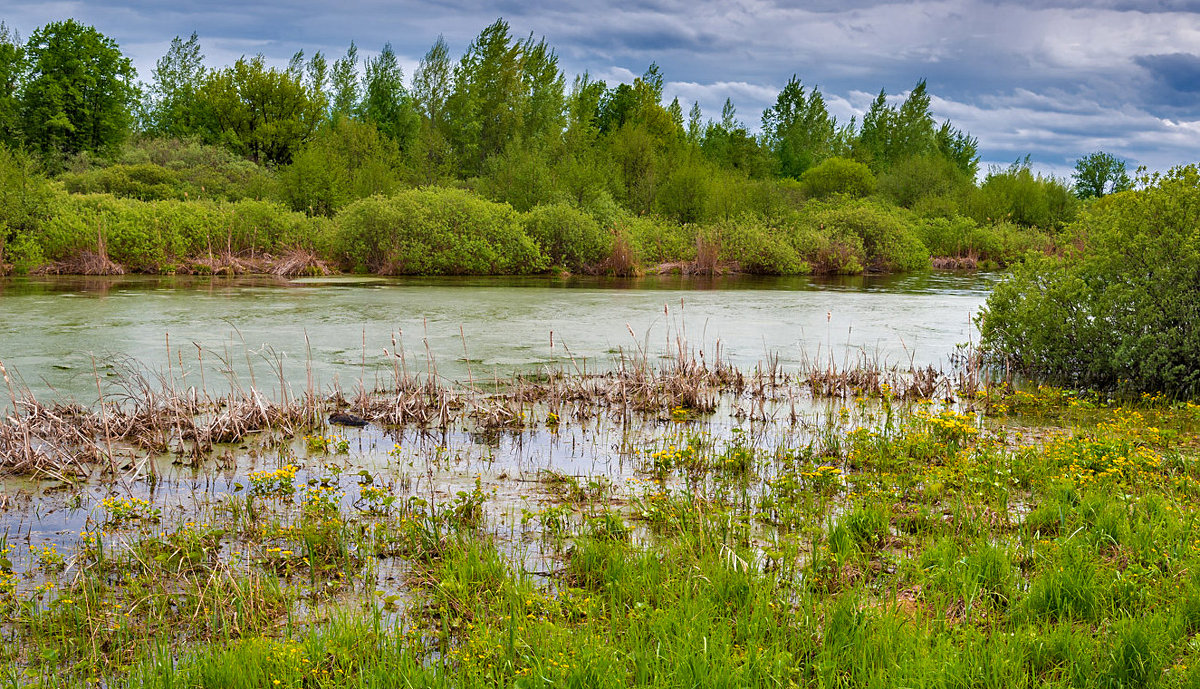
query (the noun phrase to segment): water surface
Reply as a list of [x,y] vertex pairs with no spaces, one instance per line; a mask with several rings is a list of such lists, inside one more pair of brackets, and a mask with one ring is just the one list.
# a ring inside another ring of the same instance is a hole
[[690,351],[720,356],[747,368],[774,354],[785,368],[816,358],[844,363],[863,355],[896,365],[944,365],[954,349],[974,336],[971,320],[985,300],[996,275],[935,273],[826,279],[733,277],[717,278],[650,277],[633,279],[560,278],[415,278],[339,277],[284,280],[265,277],[211,278],[146,276],[25,278],[0,279],[0,360],[36,393],[92,401],[97,393],[92,361],[103,377],[110,361],[129,355],[156,370],[165,370],[169,351],[179,385],[199,385],[201,363],[209,389],[232,383],[278,388],[278,365],[294,390],[305,387],[309,369],[321,390],[387,383],[395,361],[383,355],[398,335],[410,370],[428,371],[430,355],[439,375],[452,380],[484,380],[551,365],[596,370],[611,366],[618,353],[647,353],[652,361],[675,354],[682,340]]

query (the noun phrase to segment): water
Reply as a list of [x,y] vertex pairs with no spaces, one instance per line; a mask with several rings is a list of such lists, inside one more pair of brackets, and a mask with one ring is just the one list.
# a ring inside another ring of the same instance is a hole
[[410,370],[428,370],[427,353],[433,358],[438,374],[449,380],[483,380],[552,365],[593,370],[610,366],[618,352],[647,352],[652,360],[676,352],[678,337],[710,356],[716,353],[744,368],[775,354],[786,369],[815,358],[851,363],[861,354],[892,364],[944,365],[956,346],[975,337],[971,322],[997,278],[993,274],[925,274],[831,279],[730,277],[709,279],[666,277],[629,279],[487,278],[389,279],[369,277],[314,278],[289,281],[263,277],[211,278],[145,276],[0,279],[0,360],[39,396],[94,401],[97,393],[92,361],[102,375],[113,373],[107,363],[128,355],[155,370],[165,370],[169,344],[173,366],[182,362],[187,385],[199,385],[201,363],[209,390],[236,382],[278,388],[278,366],[293,389],[304,388],[308,368],[323,391],[337,385],[350,390],[362,378],[369,387],[390,378],[393,362],[383,353],[398,333]]

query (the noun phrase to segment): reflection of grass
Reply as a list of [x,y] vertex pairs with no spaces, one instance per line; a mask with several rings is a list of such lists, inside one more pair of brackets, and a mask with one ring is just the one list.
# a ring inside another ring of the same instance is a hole
[[[726,433],[664,418],[659,436],[631,455],[632,478],[617,486],[606,476],[547,472],[522,485],[532,502],[519,512],[497,498],[481,474],[420,498],[395,476],[333,463],[309,468],[290,465],[245,476],[250,489],[194,509],[187,521],[169,521],[158,502],[114,499],[71,547],[29,549],[31,580],[0,566],[0,611],[8,624],[0,659],[14,669],[13,684],[89,686],[101,675],[108,686],[261,687],[484,686],[1189,686],[1200,680],[1194,635],[1200,631],[1200,468],[1194,454],[1195,406],[1147,397],[1125,405],[1044,389],[986,391],[977,416],[955,408],[866,397],[824,414],[808,441],[782,446],[778,436],[751,424]],[[458,449],[444,441],[416,460],[452,476]],[[1057,428],[1024,445],[1008,423],[1051,418]]]

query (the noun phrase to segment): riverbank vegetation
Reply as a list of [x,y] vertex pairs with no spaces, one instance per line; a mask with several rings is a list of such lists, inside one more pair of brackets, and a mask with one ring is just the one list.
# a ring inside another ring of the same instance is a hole
[[[881,93],[860,121],[838,122],[828,111],[822,93],[793,76],[761,118],[761,133],[753,134],[728,101],[719,120],[703,120],[699,106],[667,100],[664,76],[655,64],[630,83],[608,84],[583,73],[569,83],[546,41],[514,37],[502,19],[483,29],[457,62],[439,38],[407,80],[390,46],[363,60],[353,44],[342,57],[298,53],[286,67],[271,66],[259,55],[221,68],[206,66],[198,37],[176,38],[141,88],[115,42],[71,19],[41,27],[26,40],[0,27],[0,70],[7,94],[0,101],[0,264],[15,272],[235,272],[248,269],[341,270],[428,274],[574,272],[625,274],[659,270],[708,273],[725,270],[785,274],[915,270],[930,266],[965,267],[1006,265],[1030,252],[1053,253],[1064,247],[1064,231],[1083,207],[1066,181],[1033,174],[1028,160],[990,170],[980,183],[976,139],[931,113],[931,95],[922,80],[900,98]],[[464,231],[474,247],[466,251],[418,234],[433,228],[446,237]],[[1088,168],[1088,189],[1115,190],[1105,182],[1107,158]],[[90,81],[64,64],[87,64],[105,77]]]
[[1012,277],[996,286],[981,322],[983,346],[994,363],[1043,380],[1054,380],[1068,385],[1128,392],[1165,392],[1191,399],[1200,393],[1200,335],[1195,327],[1200,306],[1200,174],[1195,166],[1185,166],[1163,175],[1143,176],[1140,190],[1103,197],[1071,227],[1071,250],[1058,257],[1043,256],[1015,268]]

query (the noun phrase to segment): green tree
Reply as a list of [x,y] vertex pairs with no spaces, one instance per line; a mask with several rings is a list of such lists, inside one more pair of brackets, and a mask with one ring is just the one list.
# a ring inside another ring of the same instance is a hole
[[1080,199],[1099,198],[1109,194],[1129,190],[1133,184],[1126,171],[1126,163],[1110,154],[1100,151],[1085,156],[1077,161],[1072,175],[1075,193]]
[[974,180],[979,171],[978,139],[952,126],[948,119],[941,126],[936,133],[935,138],[936,147],[941,156],[952,162],[969,180]]
[[417,132],[418,120],[408,93],[403,83],[403,75],[396,56],[390,44],[385,44],[378,57],[366,60],[364,74],[363,97],[359,107],[360,116],[365,120],[375,123],[380,132],[391,138],[404,150],[408,149]]
[[478,173],[487,157],[500,152],[521,131],[526,105],[521,63],[521,44],[512,40],[508,24],[500,18],[480,32],[470,45],[455,70],[455,87],[447,102],[448,121],[451,125],[451,140],[462,157],[464,174],[471,175]]
[[195,96],[205,76],[204,58],[197,35],[194,31],[186,42],[177,36],[173,39],[167,53],[157,61],[153,74],[154,82],[150,92],[151,101],[148,128],[155,133],[178,137],[195,133],[199,122]]
[[774,106],[763,111],[762,119],[763,130],[766,144],[776,157],[780,174],[787,177],[798,178],[809,168],[829,156],[832,152],[836,129],[835,121],[828,112],[822,95],[816,88],[812,89],[806,98],[804,86],[794,74],[778,95]]
[[933,118],[930,112],[930,99],[925,81],[920,79],[898,109],[887,104],[886,93],[882,89],[864,117],[857,143],[858,157],[865,160],[877,172],[885,170],[899,161],[924,154],[936,148],[937,142]]
[[292,209],[315,215],[331,216],[352,201],[375,194],[389,194],[397,188],[401,163],[400,152],[394,140],[381,134],[372,120],[361,122],[352,118],[339,118],[321,129],[293,158],[292,162],[279,173],[280,193]]
[[86,151],[111,153],[127,135],[132,121],[131,113],[137,94],[134,80],[136,74],[131,62],[121,52],[117,43],[90,27],[69,19],[44,25],[31,35],[26,46],[29,71],[22,93],[22,128],[27,143],[46,154],[61,156]]
[[20,37],[16,32],[10,30],[5,23],[0,22],[0,143],[10,146],[16,145],[20,139],[20,103],[18,90],[26,69],[24,48],[21,44]]
[[357,109],[359,101],[359,90],[357,66],[358,62],[357,47],[352,41],[346,54],[335,62],[330,74],[331,102],[331,113],[334,118],[349,116]]
[[524,115],[522,125],[522,135],[527,142],[538,142],[544,145],[554,143],[561,134],[565,124],[565,80],[558,66],[557,54],[543,39],[535,43],[531,35],[521,45],[521,80],[523,85]]
[[568,128],[575,131],[595,133],[600,132],[600,118],[601,104],[606,94],[606,84],[602,81],[593,81],[587,71],[576,76],[570,93],[567,98]]
[[232,150],[257,162],[285,164],[291,161],[292,156],[313,133],[324,118],[324,101],[304,84],[301,75],[292,70],[281,70],[266,67],[263,56],[259,55],[251,59],[240,58],[233,66],[208,72],[198,94],[203,121],[202,132],[208,142],[224,144]]
[[1007,168],[993,167],[980,187],[972,193],[967,203],[969,213],[980,225],[1003,221],[1010,221],[1020,225],[1050,229],[1058,229],[1075,219],[1078,203],[1064,183],[1054,177],[1033,173],[1029,155],[1025,159],[1015,162]]
[[448,47],[440,34],[438,39],[421,60],[413,78],[412,94],[414,105],[421,116],[439,130],[444,126],[444,113],[447,100],[453,87],[453,69],[449,59]]
[[414,171],[414,180],[419,184],[432,184],[453,176],[454,150],[449,141],[446,114],[447,102],[453,89],[453,68],[450,62],[448,48],[443,37],[439,36],[437,40],[421,60],[413,78],[412,97],[414,107],[421,118],[418,134],[410,156]]

